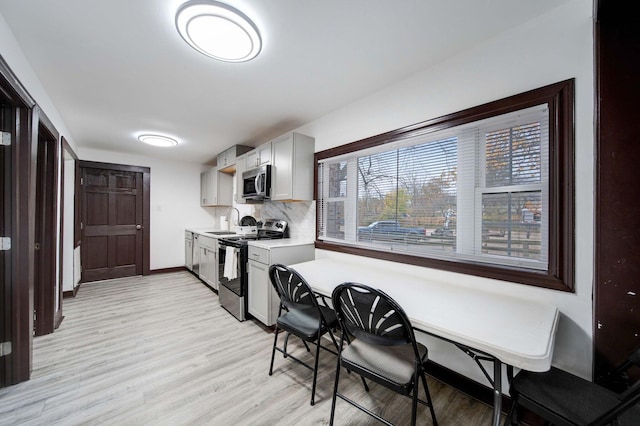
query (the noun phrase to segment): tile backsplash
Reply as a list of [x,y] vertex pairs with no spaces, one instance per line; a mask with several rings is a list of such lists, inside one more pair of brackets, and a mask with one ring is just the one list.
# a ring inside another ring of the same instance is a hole
[[[247,215],[253,216],[257,221],[263,221],[266,219],[280,219],[288,222],[291,237],[296,238],[307,239],[313,241],[315,237],[316,206],[315,201],[287,202],[269,201],[262,204],[238,204],[233,206],[238,209],[240,218]],[[215,224],[219,223],[218,217],[227,215],[233,227],[238,221],[238,213],[230,208],[216,208],[215,215]]]
[[271,202],[265,202],[262,206],[262,219],[272,218],[286,220],[290,228],[290,236],[294,238],[299,238],[313,240],[315,239],[315,231],[316,209],[315,201],[295,202],[281,202],[273,201]]

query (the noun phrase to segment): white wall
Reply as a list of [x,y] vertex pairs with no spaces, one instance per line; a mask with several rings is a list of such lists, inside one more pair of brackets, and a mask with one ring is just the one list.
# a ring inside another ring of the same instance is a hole
[[150,189],[150,266],[151,270],[180,266],[184,265],[184,234],[185,228],[193,227],[197,228],[218,226],[214,220],[215,208],[203,208],[199,206],[200,196],[200,173],[207,167],[200,164],[163,160],[93,149],[81,148],[78,154],[80,160],[95,161],[110,163],[150,167],[151,176]]
[[0,13],[0,54],[6,62],[30,95],[34,98],[36,102],[51,121],[60,134],[67,140],[75,152],[77,152],[77,146],[54,104],[39,80],[30,64],[22,52],[3,16]]
[[[562,316],[557,335],[553,361],[554,365],[587,378],[591,377],[592,351],[593,231],[594,134],[593,129],[594,93],[592,0],[576,0],[547,14],[421,72],[300,128],[296,131],[316,137],[316,152],[498,99],[571,78],[576,78],[575,144],[575,189],[576,293],[568,293],[421,268],[422,273],[429,274],[430,278],[450,282],[464,282],[496,292],[554,304],[560,309]],[[430,359],[486,384],[485,380],[471,360],[448,344],[433,341],[430,345]],[[327,255],[318,249],[317,256]],[[416,267],[401,265],[403,269]],[[399,266],[388,264],[389,269]]]
[[64,198],[62,208],[64,212],[63,234],[62,237],[63,242],[62,249],[63,253],[62,276],[63,291],[73,291],[76,284],[74,277],[74,243],[75,219],[74,202],[75,180],[75,162],[73,158],[67,159],[61,159],[65,162],[64,171],[62,178],[62,184],[64,188]]

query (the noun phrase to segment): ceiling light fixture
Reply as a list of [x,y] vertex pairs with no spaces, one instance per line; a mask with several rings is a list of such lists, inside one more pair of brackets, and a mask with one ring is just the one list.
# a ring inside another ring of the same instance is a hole
[[175,24],[180,35],[188,44],[201,53],[212,58],[228,62],[244,62],[253,59],[260,53],[262,45],[260,34],[256,26],[246,15],[229,5],[213,0],[191,0],[181,5],[176,14]]
[[140,141],[150,145],[161,147],[173,147],[178,145],[178,141],[170,137],[152,134],[144,134],[137,137]]

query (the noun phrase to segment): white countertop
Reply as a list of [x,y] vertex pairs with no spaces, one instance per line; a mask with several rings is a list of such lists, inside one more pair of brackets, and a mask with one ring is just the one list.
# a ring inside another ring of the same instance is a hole
[[222,231],[212,228],[186,228],[185,231],[193,232],[193,233],[209,237],[215,238],[226,237],[236,235],[233,231],[228,231],[228,233],[223,235],[219,235],[207,233],[208,232],[220,232]]
[[344,282],[355,282],[381,289],[395,299],[406,312],[415,328],[487,353],[507,364],[530,371],[546,371],[550,368],[559,314],[556,306],[526,300],[475,289],[432,281],[426,276],[392,273],[383,269],[330,259],[320,259],[312,261],[290,265],[306,279],[314,291],[329,297],[337,285]]
[[269,249],[277,247],[292,247],[311,244],[314,244],[314,241],[309,239],[289,238],[282,238],[284,239],[265,240],[261,240],[249,241],[249,245],[266,249]]

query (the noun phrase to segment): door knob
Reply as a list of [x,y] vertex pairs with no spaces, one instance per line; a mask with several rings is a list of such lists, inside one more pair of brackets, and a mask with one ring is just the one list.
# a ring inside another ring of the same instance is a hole
[[138,230],[142,229],[142,226],[140,225],[136,225],[136,229]]

